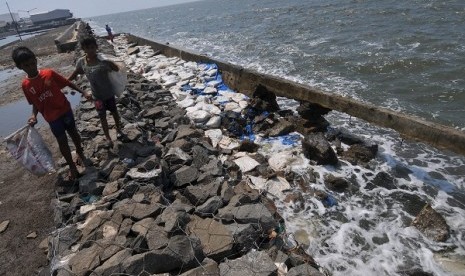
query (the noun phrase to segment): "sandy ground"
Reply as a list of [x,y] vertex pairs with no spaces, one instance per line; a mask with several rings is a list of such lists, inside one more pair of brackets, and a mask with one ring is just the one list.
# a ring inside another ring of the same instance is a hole
[[[50,175],[39,178],[31,174],[20,166],[5,149],[3,142],[0,149],[0,223],[7,220],[11,221],[6,230],[0,234],[0,275],[46,275],[48,263],[45,252],[39,245],[55,227],[53,221],[53,213],[51,202],[55,195],[55,187],[58,175]],[[0,71],[8,70],[14,66],[11,60],[11,52],[16,46],[21,45],[29,47],[37,54],[39,61],[39,67],[49,67],[66,76],[73,70],[74,53],[58,54],[53,40],[69,26],[65,26],[26,40],[9,45],[0,49]],[[23,98],[20,83],[25,74],[18,74],[0,83],[0,107],[5,104]],[[56,142],[47,125],[39,130],[53,153],[56,161],[61,157],[57,148]],[[36,238],[26,238],[29,234],[34,232],[38,234]],[[28,118],[24,118],[25,123]]]

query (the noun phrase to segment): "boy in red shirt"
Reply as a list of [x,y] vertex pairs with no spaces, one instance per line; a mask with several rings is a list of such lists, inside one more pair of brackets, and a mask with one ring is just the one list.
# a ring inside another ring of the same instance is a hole
[[71,106],[65,95],[62,93],[61,89],[67,86],[78,91],[88,99],[92,99],[90,95],[62,76],[50,69],[44,69],[38,70],[36,56],[31,50],[26,47],[18,47],[12,51],[12,58],[18,68],[27,73],[27,77],[22,81],[22,87],[25,97],[32,106],[32,114],[28,121],[29,125],[34,126],[37,122],[37,115],[39,111],[49,124],[52,132],[56,138],[59,146],[60,151],[64,157],[70,169],[70,180],[76,180],[79,175],[76,165],[73,161],[71,152],[66,134],[67,131],[75,145],[77,154],[82,162],[86,160],[84,155],[80,136],[76,128],[75,122]]

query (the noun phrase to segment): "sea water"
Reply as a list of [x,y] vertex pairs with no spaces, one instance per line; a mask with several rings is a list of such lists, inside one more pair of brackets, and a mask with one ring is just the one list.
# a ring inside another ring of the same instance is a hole
[[[125,32],[188,49],[266,73],[313,86],[334,93],[465,130],[465,2],[458,0],[445,1],[431,0],[394,1],[326,0],[299,1],[255,0],[209,0],[185,4],[102,16],[89,19],[96,32],[105,35],[104,25],[109,24],[116,33]],[[402,275],[402,271],[418,268],[436,275],[464,275],[465,243],[465,157],[435,149],[427,145],[403,139],[394,131],[377,127],[339,112],[331,112],[326,118],[334,129],[342,129],[379,145],[378,157],[366,167],[355,166],[343,161],[339,166],[311,166],[314,181],[309,183],[311,189],[327,191],[337,204],[328,206],[309,194],[303,193],[306,208],[300,209],[277,199],[278,207],[285,218],[287,227],[315,258],[319,264],[329,269],[336,275]],[[430,203],[434,209],[441,213],[452,230],[450,239],[441,243],[426,238],[410,225],[424,202]],[[324,177],[328,173],[348,179],[357,188],[341,193],[329,191],[324,184]],[[391,188],[369,185],[381,171],[394,176]],[[280,108],[296,108],[297,102],[288,99],[279,99]],[[309,173],[309,166],[304,164],[301,169],[295,167],[296,172],[304,175]],[[277,151],[286,149],[270,147]]]
[[[4,141],[2,140],[9,135],[22,127],[27,124],[27,119],[31,116],[32,112],[32,106],[24,99],[17,101],[4,105],[0,107],[0,122],[1,126],[0,131],[0,141]],[[66,96],[70,103],[73,109],[80,103],[81,99],[81,93],[70,94],[71,90],[66,89],[67,94]],[[38,116],[38,127],[46,125],[46,122],[40,113]],[[0,76],[1,79],[1,73]]]

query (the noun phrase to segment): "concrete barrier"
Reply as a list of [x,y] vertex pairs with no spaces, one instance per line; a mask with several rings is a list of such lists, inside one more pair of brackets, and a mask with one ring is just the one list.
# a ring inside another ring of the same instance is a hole
[[163,44],[129,34],[127,34],[130,40],[140,45],[147,45],[169,57],[175,56],[187,61],[205,62],[216,63],[221,71],[224,81],[228,86],[237,91],[250,96],[260,84],[276,95],[292,99],[314,103],[330,109],[339,111],[364,120],[382,127],[393,129],[400,133],[403,137],[424,142],[441,149],[449,150],[465,156],[465,133],[451,127],[427,121],[411,115],[403,114],[384,108],[378,107],[374,105],[360,102],[348,98],[333,94],[327,93],[315,88],[280,78],[260,73],[229,63],[214,59],[210,57],[179,48],[172,47],[167,44]]
[[75,48],[78,42],[77,33],[78,35],[78,29],[80,28],[80,24],[84,24],[80,21],[76,21],[78,22],[75,22],[60,35],[54,41],[56,45],[58,52],[61,53],[65,52],[74,51]]

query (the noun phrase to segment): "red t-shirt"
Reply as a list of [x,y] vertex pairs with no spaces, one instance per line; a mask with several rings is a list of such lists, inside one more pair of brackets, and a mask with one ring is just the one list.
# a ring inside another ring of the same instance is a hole
[[62,93],[61,89],[69,85],[70,83],[67,79],[50,69],[42,69],[36,77],[23,79],[22,88],[26,98],[30,104],[35,106],[47,122],[52,122],[67,112],[71,110],[71,106],[65,95]]

